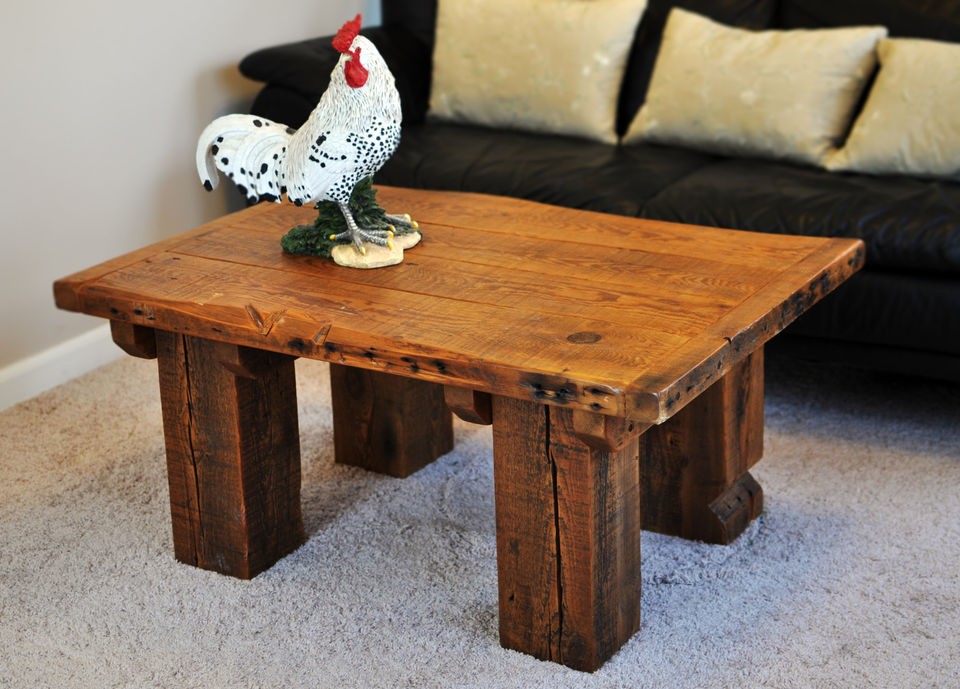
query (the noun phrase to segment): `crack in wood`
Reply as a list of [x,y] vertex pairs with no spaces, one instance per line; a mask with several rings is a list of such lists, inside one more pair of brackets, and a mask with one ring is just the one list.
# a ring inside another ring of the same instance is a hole
[[[563,575],[561,551],[561,535],[560,504],[557,463],[551,445],[551,409],[547,406],[543,407],[546,416],[545,423],[545,435],[546,453],[549,460],[552,478],[555,538],[556,576],[557,580],[557,628],[555,634],[555,640],[551,638],[547,646],[550,660],[563,663]],[[554,647],[558,656],[553,658]],[[553,619],[551,615],[551,627]]]
[[187,420],[186,437],[189,449],[194,491],[194,498],[196,502],[196,509],[190,511],[190,519],[195,515],[197,520],[194,526],[194,551],[193,555],[196,566],[203,568],[207,566],[204,557],[204,538],[203,511],[200,504],[201,488],[199,469],[201,458],[198,454],[194,440],[194,434],[197,429],[197,422],[194,415],[195,407],[193,386],[191,381],[190,348],[187,336],[181,335],[180,342],[183,358],[183,378],[186,389]]

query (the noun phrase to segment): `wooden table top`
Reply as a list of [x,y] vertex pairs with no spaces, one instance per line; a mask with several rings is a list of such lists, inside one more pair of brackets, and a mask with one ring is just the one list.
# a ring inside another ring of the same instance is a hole
[[861,241],[763,234],[700,227],[574,210],[496,196],[379,187],[378,201],[390,212],[407,212],[420,222],[425,238],[398,266],[372,270],[345,269],[325,260],[282,253],[278,239],[293,225],[313,222],[315,211],[286,204],[261,204],[58,281],[54,291],[58,307],[115,320],[294,355],[343,363],[477,390],[651,422],[662,422],[862,266],[865,251]]

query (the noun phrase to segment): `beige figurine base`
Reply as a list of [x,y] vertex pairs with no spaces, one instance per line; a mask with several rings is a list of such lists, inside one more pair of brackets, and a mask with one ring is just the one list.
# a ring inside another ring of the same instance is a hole
[[401,263],[403,259],[404,250],[417,245],[423,236],[418,231],[406,234],[395,236],[392,249],[371,244],[365,244],[366,254],[361,254],[350,244],[338,245],[331,250],[331,258],[339,265],[346,267],[365,269],[371,269],[391,266]]

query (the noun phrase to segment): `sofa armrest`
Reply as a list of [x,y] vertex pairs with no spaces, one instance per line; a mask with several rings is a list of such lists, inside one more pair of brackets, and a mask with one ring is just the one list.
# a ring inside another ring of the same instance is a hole
[[[329,83],[330,75],[341,55],[331,46],[332,37],[323,37],[261,49],[250,54],[240,62],[239,69],[244,76],[264,83],[269,87],[289,90],[315,106]],[[404,28],[393,25],[386,27],[373,27],[360,32],[377,47],[395,77],[402,104],[404,123],[423,122],[428,104],[432,57],[429,47]],[[303,123],[290,121],[284,123],[296,127]]]

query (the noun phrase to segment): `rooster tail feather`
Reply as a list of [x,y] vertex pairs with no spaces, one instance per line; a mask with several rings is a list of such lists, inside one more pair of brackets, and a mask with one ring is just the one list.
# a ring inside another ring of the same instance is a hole
[[262,199],[279,200],[284,185],[283,176],[283,164],[292,129],[257,116],[236,114],[218,118],[205,128],[199,137],[196,155],[196,163],[199,176],[207,190],[216,189],[219,179],[218,170],[231,178],[252,203]]

